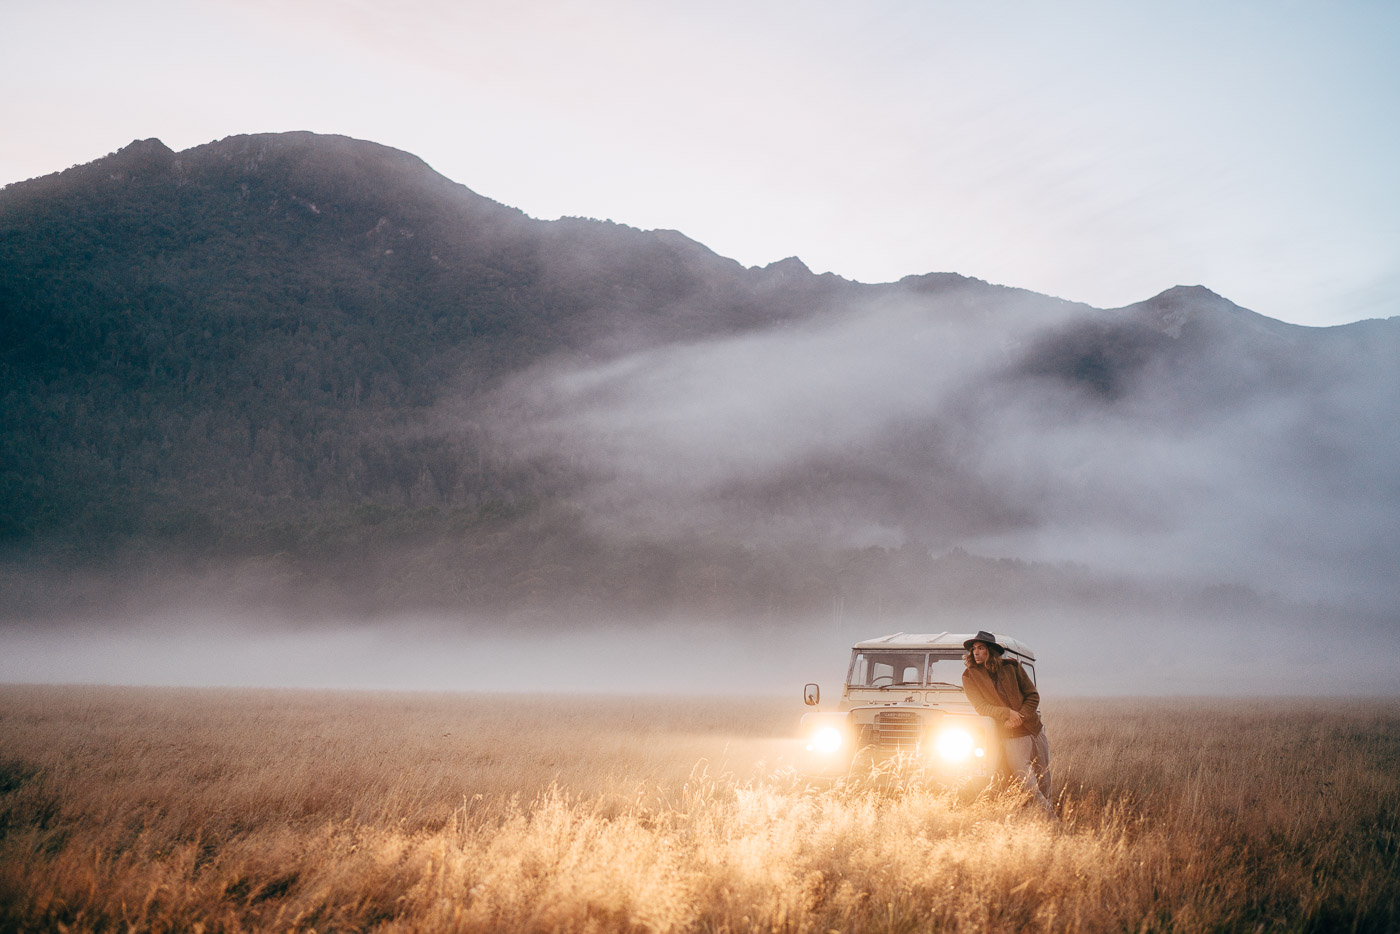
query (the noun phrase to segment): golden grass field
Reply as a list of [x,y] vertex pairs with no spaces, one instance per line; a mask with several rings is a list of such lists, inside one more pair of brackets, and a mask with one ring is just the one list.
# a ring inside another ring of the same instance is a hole
[[811,786],[789,769],[800,700],[727,700],[0,686],[0,931],[696,931],[1392,931],[1400,929],[1400,701],[1078,700],[1047,705],[1062,822],[1056,826],[999,796],[965,803],[931,788],[845,784]]

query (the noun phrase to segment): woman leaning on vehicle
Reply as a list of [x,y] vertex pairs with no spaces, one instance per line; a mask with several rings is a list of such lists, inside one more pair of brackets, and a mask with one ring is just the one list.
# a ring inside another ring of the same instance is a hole
[[1039,693],[1017,659],[1004,657],[1004,649],[990,632],[981,631],[963,644],[970,654],[964,657],[966,667],[962,677],[964,691],[978,713],[997,722],[1008,769],[1023,788],[1047,814],[1053,817],[1052,796],[1048,740],[1038,713]]

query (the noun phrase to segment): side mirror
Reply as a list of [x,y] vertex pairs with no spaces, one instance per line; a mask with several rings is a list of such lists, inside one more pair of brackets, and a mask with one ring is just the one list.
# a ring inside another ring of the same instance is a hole
[[816,706],[820,700],[820,690],[818,685],[814,683],[807,683],[804,688],[804,703],[809,706]]

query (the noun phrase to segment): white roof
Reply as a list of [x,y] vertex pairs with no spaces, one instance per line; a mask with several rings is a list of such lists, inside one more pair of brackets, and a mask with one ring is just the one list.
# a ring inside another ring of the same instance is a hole
[[[963,650],[966,641],[976,638],[976,633],[908,633],[901,632],[855,643],[853,648],[858,650],[875,649],[954,649]],[[1029,646],[1014,638],[1000,633],[992,633],[999,644],[1012,653],[1030,660],[1035,661],[1035,655]]]

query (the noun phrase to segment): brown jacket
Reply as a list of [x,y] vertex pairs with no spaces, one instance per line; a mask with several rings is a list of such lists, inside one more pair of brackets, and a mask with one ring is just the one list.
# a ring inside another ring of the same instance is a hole
[[[979,714],[991,718],[996,722],[999,735],[1004,738],[1034,735],[1041,733],[1042,725],[1038,712],[1039,693],[1017,660],[1002,657],[998,668],[997,681],[1006,700],[998,692],[990,672],[983,666],[975,665],[963,672],[962,680],[965,693]],[[1005,723],[1013,708],[1024,718],[1019,728],[1008,728]]]

